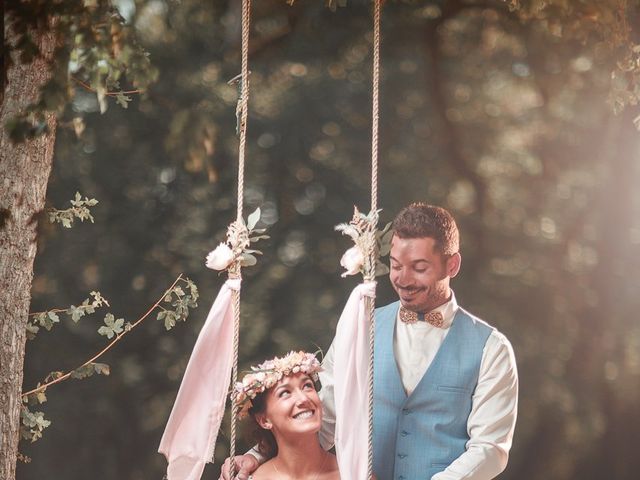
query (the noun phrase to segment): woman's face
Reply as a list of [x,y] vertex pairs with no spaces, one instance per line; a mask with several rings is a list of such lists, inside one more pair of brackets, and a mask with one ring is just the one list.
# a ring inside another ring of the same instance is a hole
[[277,438],[286,435],[293,435],[307,433],[317,433],[320,429],[322,418],[322,406],[312,380],[307,374],[298,373],[283,378],[273,387],[267,393],[264,412],[258,419],[260,426],[271,430]]

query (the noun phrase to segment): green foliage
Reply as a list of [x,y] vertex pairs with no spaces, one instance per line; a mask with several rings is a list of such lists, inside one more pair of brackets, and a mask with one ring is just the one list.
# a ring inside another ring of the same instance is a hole
[[51,421],[44,418],[44,413],[39,411],[31,412],[24,404],[21,410],[21,423],[20,434],[22,439],[28,440],[32,443],[42,438],[42,432],[51,425]]
[[95,198],[90,199],[86,196],[83,200],[80,193],[76,192],[74,200],[69,200],[73,207],[63,210],[59,210],[51,207],[48,211],[49,221],[52,223],[59,223],[66,228],[71,228],[76,218],[83,222],[87,219],[94,223],[94,219],[89,208],[98,204],[99,202]]
[[[158,308],[162,310],[158,315],[158,319],[164,320],[167,331],[175,325],[176,321],[185,321],[189,315],[189,309],[197,307],[198,291],[197,286],[191,280],[180,275],[169,290],[154,304],[150,310],[133,324],[125,322],[123,318],[116,319],[112,313],[107,313],[104,319],[104,324],[98,330],[99,334],[105,336],[111,341],[108,346],[79,367],[66,373],[59,371],[50,372],[43,381],[38,383],[37,387],[22,396],[23,403],[21,432],[22,438],[34,442],[42,437],[42,431],[52,422],[45,420],[42,412],[30,412],[27,405],[37,405],[48,401],[45,392],[50,386],[70,378],[81,380],[96,375],[110,375],[110,365],[94,361],[104,354],[118,341],[144,320],[154,309]],[[71,306],[68,310],[55,310],[31,314],[33,320],[28,324],[27,331],[35,335],[40,325],[50,330],[53,324],[59,321],[58,315],[54,312],[66,312],[76,323],[83,315],[94,313],[96,308],[105,305],[110,306],[99,292],[91,291],[92,300],[86,299],[80,307]],[[163,301],[170,304],[175,310],[169,310],[159,305]]]
[[[178,284],[164,295],[163,302],[175,308],[172,310],[164,306],[160,307],[161,311],[157,315],[156,319],[163,322],[167,331],[171,329],[176,325],[177,321],[186,321],[189,315],[189,308],[197,308],[198,292],[196,284],[187,278],[181,281],[182,285]],[[186,288],[187,292],[182,288]]]
[[28,339],[32,340],[39,331],[41,327],[50,331],[55,323],[60,323],[59,314],[65,314],[74,322],[78,322],[80,318],[86,315],[94,313],[96,309],[105,305],[109,306],[108,301],[97,291],[90,291],[90,297],[86,299],[78,306],[72,305],[65,309],[53,309],[48,311],[32,313],[29,316],[29,320],[26,327]]
[[109,313],[105,316],[104,321],[105,325],[101,326],[98,330],[98,333],[105,336],[109,339],[123,332],[124,330],[124,318],[115,319],[114,314]]
[[37,136],[47,131],[45,112],[53,112],[60,117],[75,96],[79,87],[95,93],[102,113],[108,109],[107,97],[115,97],[117,103],[126,108],[131,98],[120,88],[120,81],[125,79],[136,88],[135,93],[141,93],[157,78],[157,71],[150,63],[148,54],[137,41],[132,30],[109,0],[74,1],[33,0],[29,1],[9,0],[4,4],[5,27],[14,37],[13,41],[4,40],[6,68],[10,68],[13,63],[28,63],[42,54],[37,42],[48,32],[54,33],[58,46],[49,65],[50,78],[42,88],[39,99],[6,123],[12,141],[19,142]]
[[[270,235],[265,235],[266,229],[261,228],[257,229],[255,228],[261,217],[262,213],[260,208],[258,206],[247,218],[248,241],[250,245],[264,239],[269,239]],[[240,261],[240,265],[244,268],[245,267],[253,266],[257,264],[257,259],[255,255],[262,255],[262,251],[245,247],[239,257]]]
[[91,362],[73,370],[70,374],[70,378],[77,379],[82,379],[87,378],[93,375],[93,374],[108,375],[110,374],[110,369],[109,365],[102,363],[97,363]]
[[[640,105],[640,46],[637,29],[638,3],[634,0],[586,0],[578,2],[568,2],[564,0],[506,0],[513,11],[517,12],[525,22],[534,22],[548,29],[552,34],[567,40],[575,40],[596,49],[606,49],[611,53],[610,58],[611,81],[609,96],[609,102],[615,113],[620,113],[627,107]],[[640,130],[640,115],[634,119],[637,126]]]
[[392,222],[388,222],[383,229],[376,232],[377,250],[378,254],[376,259],[375,272],[376,277],[388,274],[389,270],[387,263],[382,261],[382,258],[387,256],[390,252],[393,233],[391,229]]

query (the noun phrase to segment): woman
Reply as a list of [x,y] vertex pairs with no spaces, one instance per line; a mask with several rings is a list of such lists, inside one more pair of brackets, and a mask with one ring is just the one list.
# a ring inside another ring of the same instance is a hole
[[237,384],[233,393],[240,419],[248,415],[254,423],[258,450],[261,455],[270,459],[260,466],[249,479],[254,480],[265,480],[269,479],[284,480],[336,480],[340,478],[336,457],[322,448],[319,442],[317,434],[320,430],[322,418],[322,406],[316,390],[318,383],[317,373],[321,370],[320,364],[313,354],[301,352],[291,352],[287,355],[267,361],[255,368]]

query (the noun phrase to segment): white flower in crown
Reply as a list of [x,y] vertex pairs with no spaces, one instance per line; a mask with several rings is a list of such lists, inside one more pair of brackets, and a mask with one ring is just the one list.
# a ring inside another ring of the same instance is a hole
[[225,243],[220,243],[215,250],[211,251],[207,256],[206,261],[206,265],[208,268],[220,271],[225,269],[231,264],[234,259],[234,255],[232,249]]
[[343,274],[342,272],[342,277],[346,277],[348,275],[354,275],[359,273],[364,265],[365,257],[360,247],[356,245],[347,250],[342,257],[340,261],[341,266],[347,270]]

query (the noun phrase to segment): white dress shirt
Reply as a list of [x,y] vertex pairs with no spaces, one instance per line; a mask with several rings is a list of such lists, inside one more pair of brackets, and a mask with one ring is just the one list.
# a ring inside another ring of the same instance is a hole
[[[506,466],[516,420],[518,396],[518,378],[514,354],[507,337],[493,329],[484,347],[477,385],[472,398],[472,407],[467,423],[467,431],[470,438],[466,445],[466,451],[443,471],[433,476],[431,480],[489,480],[501,473]],[[439,328],[422,321],[411,324],[404,323],[397,317],[394,339],[394,352],[403,385],[408,395],[412,393],[428,368],[449,331],[458,307],[454,293],[449,301],[436,309],[444,317],[444,328]],[[323,361],[324,371],[320,373],[321,388],[320,395],[324,407],[323,426],[319,435],[322,446],[327,449],[332,448],[335,428],[335,406],[333,392],[334,347],[332,343]]]

